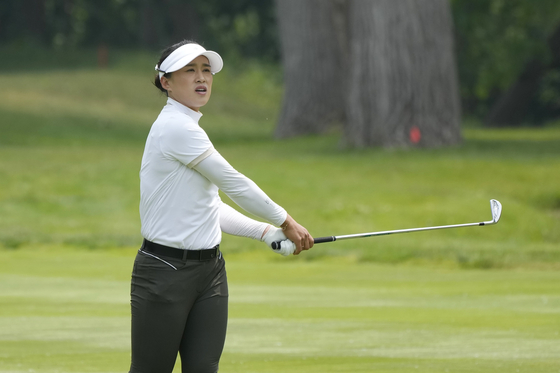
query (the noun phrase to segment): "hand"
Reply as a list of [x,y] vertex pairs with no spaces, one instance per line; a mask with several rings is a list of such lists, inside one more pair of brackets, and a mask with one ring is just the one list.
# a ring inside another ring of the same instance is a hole
[[[274,251],[284,256],[287,256],[293,253],[296,249],[296,245],[291,241],[287,238],[282,229],[268,226],[263,235],[261,239],[263,241]],[[275,248],[271,245],[276,242],[279,245]]]
[[296,250],[294,251],[294,255],[298,255],[301,251],[309,249],[313,247],[314,243],[313,239],[309,233],[304,227],[299,224],[288,214],[285,222],[281,226],[287,238],[293,242],[296,246]]

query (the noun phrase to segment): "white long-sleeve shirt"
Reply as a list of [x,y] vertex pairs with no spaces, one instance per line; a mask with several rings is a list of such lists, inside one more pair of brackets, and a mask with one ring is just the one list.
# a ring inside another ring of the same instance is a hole
[[256,184],[233,168],[214,148],[206,133],[198,124],[202,114],[191,109],[168,97],[167,103],[152,126],[145,146],[140,173],[140,203],[141,233],[147,240],[168,246],[190,250],[210,248],[220,243],[222,230],[228,233],[243,235],[256,238],[257,231],[262,231],[266,225],[250,220],[223,203],[217,191],[221,190],[237,204],[245,210],[275,225],[281,225],[287,217],[286,211],[270,199]]

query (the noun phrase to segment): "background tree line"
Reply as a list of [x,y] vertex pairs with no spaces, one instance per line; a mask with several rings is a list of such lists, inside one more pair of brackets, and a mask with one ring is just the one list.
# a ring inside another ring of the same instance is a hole
[[[89,48],[105,45],[111,48],[137,48],[158,50],[171,42],[185,38],[194,38],[219,51],[232,60],[247,58],[276,63],[280,63],[280,47],[276,3],[272,0],[195,1],[191,0],[3,0],[0,4],[0,43],[5,46],[31,45],[39,47],[58,49]],[[538,124],[560,117],[560,1],[554,0],[450,0],[453,18],[455,46],[463,116],[476,118],[492,125]]]

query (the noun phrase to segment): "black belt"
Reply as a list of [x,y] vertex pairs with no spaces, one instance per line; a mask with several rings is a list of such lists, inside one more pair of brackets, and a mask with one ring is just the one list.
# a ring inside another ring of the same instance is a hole
[[219,244],[214,247],[210,249],[194,250],[187,250],[175,248],[155,243],[144,239],[141,249],[147,251],[151,253],[179,259],[184,260],[191,260],[204,261],[213,259],[219,256]]

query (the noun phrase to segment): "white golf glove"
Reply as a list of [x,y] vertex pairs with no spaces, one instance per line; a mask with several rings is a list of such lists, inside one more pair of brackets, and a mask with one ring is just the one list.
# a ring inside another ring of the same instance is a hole
[[[291,254],[296,250],[296,245],[290,240],[286,237],[281,228],[277,228],[271,226],[267,232],[262,238],[262,241],[266,243],[273,251],[282,255],[287,256]],[[281,247],[275,249],[271,244],[278,241],[281,245],[274,245]]]

